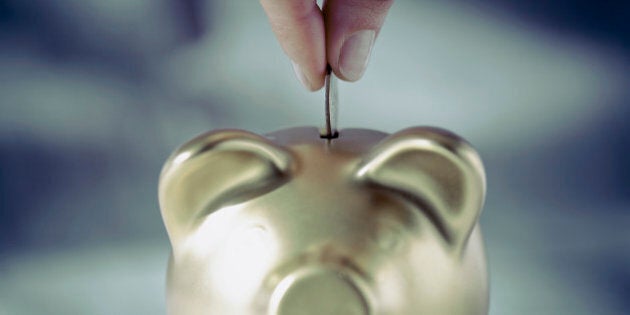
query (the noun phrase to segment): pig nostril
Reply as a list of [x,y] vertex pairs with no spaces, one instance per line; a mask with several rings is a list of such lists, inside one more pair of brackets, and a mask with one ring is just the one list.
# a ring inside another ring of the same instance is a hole
[[370,314],[368,302],[365,295],[349,275],[329,268],[321,267],[309,267],[300,269],[284,278],[277,286],[272,294],[268,315],[366,315]]

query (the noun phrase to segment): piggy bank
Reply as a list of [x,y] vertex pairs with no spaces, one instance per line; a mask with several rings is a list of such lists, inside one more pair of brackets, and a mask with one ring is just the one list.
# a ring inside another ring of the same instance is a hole
[[316,127],[288,129],[262,136],[239,130],[212,131],[195,138],[175,151],[162,169],[159,187],[161,211],[172,247],[167,279],[167,309],[171,315],[213,314],[224,315],[475,315],[488,313],[488,280],[484,247],[478,220],[485,196],[485,176],[481,160],[475,150],[461,138],[445,130],[426,127],[410,128],[391,135],[371,130],[345,129],[334,139],[322,139]]

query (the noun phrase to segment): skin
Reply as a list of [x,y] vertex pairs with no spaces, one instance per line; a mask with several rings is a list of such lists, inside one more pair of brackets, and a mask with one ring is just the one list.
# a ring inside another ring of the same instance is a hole
[[[387,13],[394,0],[325,0],[321,10],[315,0],[259,0],[268,17],[274,32],[281,46],[293,63],[296,75],[302,84],[309,90],[314,91],[319,90],[323,85],[327,63],[341,80],[355,81],[361,78],[366,67],[374,40],[378,35]],[[352,36],[358,34],[363,36]]]

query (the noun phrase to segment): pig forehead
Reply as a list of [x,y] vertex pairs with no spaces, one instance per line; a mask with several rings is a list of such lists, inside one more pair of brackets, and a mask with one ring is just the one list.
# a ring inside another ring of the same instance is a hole
[[302,200],[319,200],[319,203],[338,203],[344,200],[346,204],[352,201],[359,201],[370,196],[365,186],[356,180],[356,175],[363,155],[358,153],[329,149],[320,145],[302,144],[290,148],[295,160],[295,167],[288,180],[280,191],[284,191],[288,194],[299,195]]
[[296,207],[313,210],[312,208],[327,209],[346,212],[352,209],[368,209],[373,207],[382,208],[397,203],[392,196],[383,191],[369,187],[356,181],[355,176],[360,164],[364,158],[387,134],[377,131],[362,129],[344,129],[340,131],[339,137],[331,140],[320,138],[318,129],[310,127],[300,127],[286,130],[269,135],[273,141],[283,146],[292,153],[295,164],[295,168],[288,181],[279,189],[267,196],[275,200],[274,205],[287,204],[292,210]]
[[324,186],[344,186],[350,182],[360,162],[386,134],[381,132],[363,129],[344,129],[339,132],[339,137],[334,139],[320,139],[318,129],[310,127],[300,127],[277,132],[267,136],[274,142],[284,147],[292,153],[296,167],[291,177],[293,184],[307,185],[316,188],[324,188]]
[[314,148],[319,148],[325,152],[345,154],[355,154],[359,155],[365,153],[378,142],[388,135],[382,132],[365,129],[343,129],[339,131],[339,137],[332,139],[324,139],[319,136],[319,131],[313,127],[296,127],[272,133],[267,135],[269,139],[280,145],[290,148],[302,147],[306,146]]
[[355,175],[363,159],[387,134],[377,131],[362,129],[342,129],[338,138],[330,140],[320,138],[317,128],[301,127],[281,131],[268,135],[269,139],[289,150],[295,159],[295,168],[287,182],[278,188],[252,202],[256,208],[266,208],[266,214],[272,218],[275,214],[282,218],[287,210],[294,214],[298,212],[305,219],[328,217],[332,220],[357,220],[357,215],[367,222],[391,217],[394,221],[407,221],[414,206],[399,197],[381,189],[367,186],[356,181]]
[[355,174],[363,156],[345,152],[326,152],[319,147],[305,146],[299,146],[292,150],[298,161],[298,167],[286,183],[274,190],[251,201],[254,209],[264,208],[265,216],[284,218],[290,213],[307,221],[316,217],[315,221],[328,219],[341,222],[347,219],[351,221],[359,220],[365,223],[387,219],[399,222],[412,222],[410,216],[417,212],[417,205],[398,195],[384,189],[362,183],[355,179]]
[[[297,244],[321,244],[334,240],[341,249],[344,244],[364,244],[366,240],[379,239],[382,233],[399,233],[416,231],[421,223],[420,212],[413,204],[385,191],[370,188],[348,185],[334,185],[324,189],[314,187],[308,183],[301,185],[302,180],[296,179],[283,187],[251,201],[246,209],[241,213],[247,217],[245,225],[263,226],[274,234],[280,242],[291,248]],[[298,247],[295,252],[303,250]]]

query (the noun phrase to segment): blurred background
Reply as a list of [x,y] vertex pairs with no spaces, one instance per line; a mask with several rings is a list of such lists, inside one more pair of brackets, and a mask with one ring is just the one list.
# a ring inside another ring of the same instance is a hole
[[[272,33],[260,6],[255,1],[149,0],[0,0],[0,314],[164,314],[165,269],[170,250],[157,205],[157,180],[162,163],[176,146],[208,129],[231,127],[263,133],[292,126],[319,125],[323,118],[323,92],[307,93],[299,84]],[[491,266],[491,314],[630,314],[630,96],[630,9],[624,2],[558,1],[543,4],[509,0],[473,1],[425,1],[397,0],[379,37],[366,76],[357,83],[340,85],[340,127],[370,128],[392,132],[414,125],[435,125],[455,131],[475,144],[484,159],[488,174],[488,197],[482,220]]]

